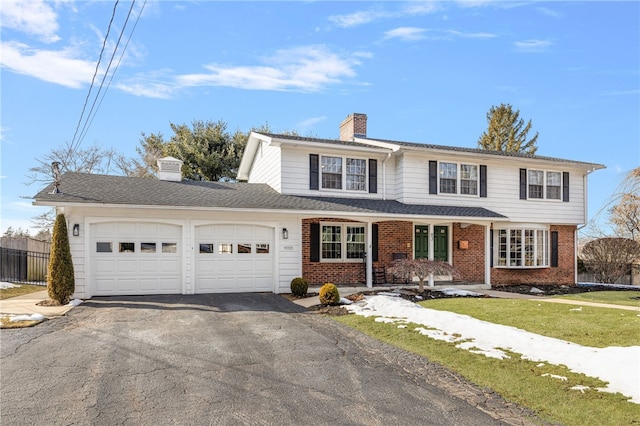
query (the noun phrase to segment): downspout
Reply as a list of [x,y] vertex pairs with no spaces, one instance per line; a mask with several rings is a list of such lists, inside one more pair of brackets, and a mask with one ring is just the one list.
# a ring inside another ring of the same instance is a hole
[[585,223],[581,226],[577,227],[574,233],[574,284],[578,284],[578,233],[581,229],[585,228],[588,224],[588,175],[597,169],[593,168],[591,170],[587,170],[583,177],[583,181],[584,214],[584,221]]
[[383,160],[382,167],[382,181],[383,189],[382,187],[383,196],[383,200],[386,200],[386,172],[386,164],[387,160],[391,157],[391,152],[387,152],[387,157]]

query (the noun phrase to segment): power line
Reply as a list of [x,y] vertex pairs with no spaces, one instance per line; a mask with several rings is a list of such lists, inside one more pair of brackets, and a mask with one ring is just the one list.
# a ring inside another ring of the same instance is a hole
[[95,81],[106,45],[113,21],[115,17],[117,7],[119,3],[119,0],[116,0],[106,34],[104,38],[101,50],[96,66],[94,73],[82,110],[80,117],[77,124],[71,144],[70,144],[72,149],[71,152],[75,152],[74,144],[87,106]]
[[[111,77],[103,93],[102,90],[104,85],[123,37],[133,9],[135,5],[136,0],[133,0],[130,7],[123,26],[104,74],[90,110],[84,124],[78,140],[78,147],[81,144],[91,124],[104,97],[122,59],[135,28],[131,32],[125,46],[122,50],[119,60],[111,74]],[[96,105],[102,91],[102,98],[101,99],[97,109]],[[142,8],[136,21],[136,25],[142,13]]]

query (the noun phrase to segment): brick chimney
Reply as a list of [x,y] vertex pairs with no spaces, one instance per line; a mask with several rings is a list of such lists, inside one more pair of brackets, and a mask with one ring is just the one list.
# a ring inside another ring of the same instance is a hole
[[354,113],[346,117],[340,125],[340,141],[352,141],[356,137],[365,138],[367,131],[367,115],[360,113]]

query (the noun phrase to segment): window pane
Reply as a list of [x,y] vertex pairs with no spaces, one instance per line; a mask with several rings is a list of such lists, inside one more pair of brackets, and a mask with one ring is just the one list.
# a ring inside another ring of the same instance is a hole
[[347,250],[346,248],[347,259],[359,259],[365,251],[365,226],[347,226]]
[[218,253],[223,254],[232,254],[233,252],[233,244],[229,243],[221,243],[219,244]]
[[142,242],[141,244],[140,251],[143,253],[156,253],[156,243],[146,243]]
[[510,244],[509,251],[510,258],[509,266],[522,266],[522,237],[521,230],[510,230]]
[[536,263],[535,258],[536,252],[534,251],[535,247],[535,231],[531,230],[525,230],[525,236],[524,249],[525,257],[524,266],[534,266]]
[[559,200],[561,197],[561,184],[562,176],[560,172],[547,172],[547,193],[546,195],[547,199],[555,199]]
[[325,156],[321,157],[322,179],[322,188],[329,189],[342,189],[342,158],[338,157],[330,157]]
[[135,251],[135,243],[132,243],[127,242],[123,243],[119,243],[119,252],[124,253],[134,253]]
[[268,254],[269,252],[269,244],[267,243],[257,243],[256,246],[256,253],[261,254]]
[[162,246],[162,253],[176,253],[177,251],[177,243],[164,243],[163,241]]
[[110,242],[97,242],[96,247],[96,251],[99,253],[111,253],[112,251],[112,243]]
[[209,254],[214,253],[214,244],[212,243],[202,243],[200,244],[199,245],[199,252],[201,253],[205,253]]
[[477,166],[473,165],[468,165],[462,164],[460,167],[460,176],[461,180],[460,185],[460,193],[467,195],[478,195],[478,179]]
[[453,163],[446,163],[442,162],[439,164],[440,170],[440,193],[457,194],[457,164]]
[[238,243],[238,253],[242,253],[244,254],[251,253],[251,244],[249,243]]
[[340,259],[342,255],[341,230],[341,226],[337,225],[323,225],[321,235],[322,244],[321,249],[321,254],[323,259]]
[[507,264],[508,253],[507,234],[507,230],[499,230],[498,233],[498,263],[497,261],[498,266],[506,266]]
[[366,161],[362,159],[350,159],[348,158],[346,162],[347,166],[346,171],[346,190],[359,190],[363,191],[366,190]]

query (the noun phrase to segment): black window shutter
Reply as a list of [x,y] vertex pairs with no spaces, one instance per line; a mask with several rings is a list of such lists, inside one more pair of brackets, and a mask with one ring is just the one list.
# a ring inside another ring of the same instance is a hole
[[490,267],[493,267],[494,265],[494,229],[490,230]]
[[550,252],[551,257],[550,261],[551,265],[549,266],[554,267],[558,267],[558,231],[551,231],[551,254]]
[[520,169],[520,199],[527,199],[527,169]]
[[563,175],[562,182],[563,187],[562,192],[563,202],[568,202],[570,201],[569,196],[569,172],[563,172],[562,177]]
[[437,188],[437,161],[429,161],[429,194],[436,194],[438,193]]
[[378,262],[378,224],[372,224],[372,261],[376,262],[377,260]]
[[310,176],[309,174],[310,181],[309,186],[310,184],[309,190],[319,190],[319,154],[310,154],[309,158],[310,162]]
[[369,193],[377,193],[377,160],[375,159],[369,159]]
[[487,166],[485,165],[480,165],[480,197],[487,197]]
[[320,223],[310,223],[310,262],[320,262]]

